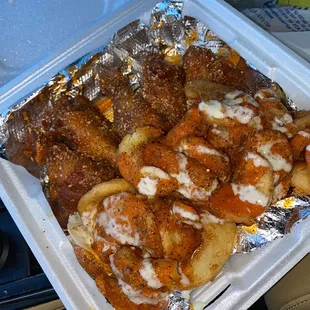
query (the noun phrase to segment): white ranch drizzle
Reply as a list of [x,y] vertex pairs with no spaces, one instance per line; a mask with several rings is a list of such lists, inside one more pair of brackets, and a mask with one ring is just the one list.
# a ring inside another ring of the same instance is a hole
[[180,220],[180,222],[181,222],[188,225],[192,226],[197,229],[199,230],[203,228],[202,224],[198,222],[194,222],[189,220]]
[[269,202],[269,198],[252,185],[247,185],[231,183],[232,188],[235,195],[238,195],[241,201],[245,201],[265,207],[267,206]]
[[156,304],[160,301],[165,299],[167,295],[166,293],[155,293],[151,296],[145,296],[143,292],[143,291],[134,288],[125,282],[121,279],[121,275],[119,271],[116,267],[114,263],[114,256],[110,254],[109,260],[110,258],[110,265],[114,274],[117,278],[118,282],[118,284],[123,292],[128,298],[130,301],[136,304]]
[[221,119],[225,118],[224,108],[221,102],[217,100],[210,100],[206,102],[201,102],[198,107],[200,111],[201,111],[207,115],[214,118]]
[[[236,91],[230,92],[225,95],[225,99],[223,101],[224,104],[233,105],[244,103],[247,103],[252,105],[256,107],[260,106],[259,105],[252,96],[249,95],[244,93],[243,91],[237,90]],[[241,97],[237,97],[241,95],[243,96]]]
[[287,159],[283,158],[280,154],[274,154],[271,150],[274,144],[283,142],[285,141],[278,140],[276,141],[267,143],[263,143],[258,147],[257,151],[267,159],[270,163],[274,171],[280,171],[282,170],[286,172],[290,172],[292,168],[292,165],[285,160]]
[[[201,154],[206,154],[211,155],[224,157],[227,161],[228,159],[228,157],[217,150],[213,148],[208,147],[203,145],[198,145],[197,148],[197,152]],[[182,141],[180,145],[177,149],[177,151],[182,152],[186,152],[189,148],[189,147],[186,141]]]
[[283,133],[286,133],[291,136],[292,135],[288,133],[288,128],[284,126],[293,122],[293,119],[291,115],[287,113],[286,113],[281,117],[279,118],[275,116],[273,121],[271,122],[272,124],[272,129]]
[[157,188],[158,180],[150,178],[151,177],[142,177],[139,182],[137,187],[139,192],[140,193],[144,195],[151,196],[151,197],[155,196],[157,192]]
[[175,215],[176,214],[180,215],[183,219],[179,220],[184,223],[192,226],[196,228],[197,229],[202,229],[202,223],[200,222],[200,218],[198,214],[185,210],[181,207],[175,204],[173,204],[172,211]]
[[234,99],[238,96],[242,94],[244,94],[244,92],[240,90],[237,90],[230,92],[225,95],[225,98],[229,100],[233,100]]
[[228,98],[226,95],[225,98],[222,102],[223,104],[232,106],[233,105],[238,105],[242,103],[243,103],[243,99],[242,97],[236,98],[234,97]]
[[306,151],[309,152],[310,150],[310,145],[307,145],[306,147]]
[[310,140],[310,133],[303,131],[299,131],[298,134],[306,138],[309,138]]
[[165,172],[161,169],[153,166],[143,166],[140,171],[143,176],[148,176],[160,179],[170,179],[170,176]]
[[178,214],[183,217],[183,218],[188,219],[192,221],[199,221],[199,215],[185,210],[177,205],[173,204],[173,206],[172,210],[174,214]]
[[226,110],[226,115],[231,118],[237,119],[240,123],[245,124],[249,123],[251,121],[254,116],[254,111],[246,107],[240,106],[228,106]]
[[226,222],[222,219],[218,218],[210,213],[206,211],[207,212],[205,212],[201,214],[201,218],[203,223],[210,223],[219,224],[223,224]]
[[181,279],[180,283],[185,286],[190,284],[190,281],[188,277],[183,273],[180,264],[178,267],[178,273],[180,274],[181,278]]
[[205,114],[209,117],[217,119],[222,119],[227,118],[237,119],[240,123],[245,124],[249,123],[255,115],[253,110],[245,106],[239,105],[243,102],[243,98],[231,99],[226,98],[223,102],[216,100],[210,100],[206,102],[202,101],[198,106],[199,110]]
[[145,296],[142,290],[139,290],[131,286],[122,280],[118,278],[118,283],[123,292],[128,298],[130,301],[136,304],[150,304],[154,305],[163,300],[166,298],[167,294],[163,293],[155,293],[151,296]]
[[278,97],[276,95],[275,91],[271,88],[265,88],[263,89],[262,89],[255,93],[254,98],[257,99],[255,98],[264,99],[270,99],[270,98],[274,99],[278,99]]
[[245,157],[246,162],[247,161],[249,160],[253,160],[253,162],[256,167],[261,167],[259,166],[266,167],[270,167],[270,165],[268,161],[262,157],[257,154],[250,152],[249,151]]
[[254,117],[249,123],[249,125],[253,128],[258,130],[262,130],[263,128],[262,123],[262,119],[260,115],[258,115]]
[[229,133],[226,129],[222,128],[221,130],[216,128],[212,128],[212,130],[211,131],[216,135],[221,137],[226,140],[229,140],[230,138]]
[[179,183],[179,187],[177,191],[182,194],[185,198],[197,200],[206,200],[218,186],[218,182],[215,178],[212,185],[208,190],[203,188],[200,188],[193,183],[189,175],[186,166],[187,168],[187,159],[185,155],[179,153],[178,155],[179,169],[179,173],[177,174],[172,174],[171,172],[171,176],[175,178],[178,182]]
[[228,156],[225,155],[218,151],[219,150],[214,149],[204,146],[198,146],[197,148],[197,152],[201,154],[207,154],[217,156],[223,157],[226,161],[230,161],[229,160]]
[[123,196],[127,193],[121,193],[121,194],[109,196],[103,200],[103,204],[105,211],[100,212],[97,216],[97,222],[99,226],[103,227],[106,234],[109,235],[122,244],[129,244],[135,246],[140,246],[140,238],[138,232],[134,233],[128,218],[123,215],[118,217],[118,221],[115,217],[117,206],[116,202]]
[[169,180],[170,176],[162,170],[159,168],[151,166],[143,166],[140,171],[143,177],[140,180],[137,187],[140,194],[146,195],[148,196],[153,197],[157,194],[157,189],[158,181],[162,179],[166,179]]
[[95,242],[98,241],[102,242],[104,245],[102,249],[102,252],[105,252],[109,250],[110,249],[110,245],[108,241],[104,238],[102,236],[98,235],[98,231],[96,229],[94,232],[94,240]]
[[139,272],[142,277],[147,283],[147,284],[149,287],[157,289],[162,287],[163,285],[158,278],[152,264],[149,259],[144,259],[142,262],[142,268],[140,268]]

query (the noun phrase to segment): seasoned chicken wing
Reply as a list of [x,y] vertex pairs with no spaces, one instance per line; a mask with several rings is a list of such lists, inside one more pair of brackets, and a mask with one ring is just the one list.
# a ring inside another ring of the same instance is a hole
[[222,56],[215,55],[211,50],[196,46],[189,47],[184,56],[184,65],[187,81],[190,81],[202,79],[206,79],[216,83],[231,86],[244,91],[253,95],[259,88],[267,87],[271,84],[270,80],[262,74],[248,66],[241,69],[236,67]]
[[166,145],[176,148],[180,143],[184,139],[192,135],[199,136],[204,136],[207,132],[209,125],[204,121],[199,113],[198,106],[194,104],[187,112],[184,116],[168,133],[163,139],[162,142]]
[[[201,242],[201,232],[202,226],[199,215],[196,210],[179,201],[174,201],[167,199],[163,200],[159,200],[151,206],[156,219],[161,237],[164,250],[164,257],[167,258],[180,261],[186,261],[190,259],[195,251],[199,246]],[[186,219],[180,216],[185,214],[189,217]],[[193,221],[194,218],[197,221]]]
[[179,188],[176,190],[186,198],[195,201],[206,201],[212,194],[214,190],[218,187],[219,183],[217,179],[213,173],[199,162],[180,153],[165,145],[158,143],[151,143],[144,148],[144,159],[147,164],[157,167],[163,170],[178,181]]
[[63,144],[58,144],[49,148],[47,152],[46,171],[49,179],[48,190],[48,195],[53,211],[61,226],[66,227],[69,213],[77,210],[77,206],[80,198],[96,184],[109,180],[115,177],[116,173],[112,167],[106,163],[93,161],[82,154],[70,150]]
[[167,129],[167,125],[163,121],[156,111],[151,108],[142,98],[141,94],[133,92],[126,77],[125,77],[118,71],[112,73],[101,81],[101,86],[104,92],[108,93],[112,99],[114,115],[114,120],[112,126],[115,132],[122,138],[128,134],[132,133],[138,128],[146,126],[150,126],[163,129]]
[[51,121],[51,126],[50,131],[53,131],[73,142],[78,151],[90,157],[94,160],[107,160],[111,165],[116,166],[116,158],[117,144],[115,139],[111,130],[111,124],[101,115],[99,111],[94,108],[82,97],[82,99],[76,104],[72,104],[68,103],[63,105],[53,117]]
[[256,92],[255,97],[256,101],[259,102],[259,107],[262,113],[262,114],[266,128],[281,132],[289,138],[291,138],[296,131],[297,133],[297,127],[293,123],[293,119],[291,115],[287,109],[281,101],[281,99],[277,93],[271,88],[261,89]]
[[183,68],[175,65],[168,64],[158,55],[150,55],[145,61],[143,66],[142,89],[142,93],[144,98],[155,111],[157,111],[164,121],[168,122],[170,129],[182,118],[186,111],[187,107],[184,89],[183,87],[185,79]]

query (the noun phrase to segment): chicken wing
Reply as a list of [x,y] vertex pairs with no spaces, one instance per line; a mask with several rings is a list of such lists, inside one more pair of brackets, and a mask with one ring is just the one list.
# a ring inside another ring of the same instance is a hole
[[135,129],[147,126],[150,126],[162,129],[167,129],[167,125],[163,121],[156,111],[151,108],[143,99],[140,93],[134,93],[129,84],[127,79],[118,71],[111,73],[101,81],[102,90],[109,95],[112,99],[114,116],[114,120],[112,125],[113,129],[121,139],[128,134],[134,133]]
[[117,144],[115,139],[111,130],[111,124],[94,108],[93,108],[89,102],[85,102],[86,98],[80,97],[81,99],[73,104],[68,100],[51,119],[51,126],[49,130],[54,132],[61,136],[63,136],[74,143],[78,151],[95,160],[107,160],[111,165],[116,166],[116,160]]
[[48,189],[48,195],[53,211],[61,226],[66,227],[69,213],[77,210],[77,207],[79,199],[96,184],[109,180],[115,177],[117,174],[111,166],[103,162],[95,162],[81,154],[70,150],[63,144],[57,144],[48,149],[47,152],[46,171],[49,179]]
[[150,55],[145,61],[143,66],[142,89],[142,93],[144,98],[155,111],[159,113],[163,120],[168,122],[170,129],[182,118],[186,111],[187,107],[184,89],[183,87],[185,79],[183,68],[175,65],[168,64],[158,55]]
[[215,55],[211,50],[196,46],[191,46],[186,52],[184,56],[184,65],[187,81],[190,81],[202,79],[206,79],[216,83],[231,86],[251,94],[254,94],[257,89],[267,87],[271,84],[270,80],[262,74],[248,66],[241,69],[236,67],[222,56]]

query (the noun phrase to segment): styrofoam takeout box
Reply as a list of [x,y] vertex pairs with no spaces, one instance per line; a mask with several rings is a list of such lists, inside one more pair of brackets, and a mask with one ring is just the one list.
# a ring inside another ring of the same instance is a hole
[[[77,262],[71,246],[54,217],[41,189],[39,181],[27,173],[24,168],[16,166],[4,160],[0,160],[0,195],[16,223],[67,309],[112,309],[97,289],[94,282]],[[310,65],[222,0],[185,0],[183,13],[195,17],[203,22],[259,70],[280,84],[291,98],[295,101],[299,108],[310,109]],[[310,238],[309,219],[294,227],[291,234],[266,246],[262,249],[249,254],[232,256],[216,280],[193,292],[194,299],[208,303],[222,291],[228,287],[224,294],[207,308],[210,309],[246,309],[308,253],[310,249]],[[84,28],[77,34],[50,51],[49,56],[4,86],[0,90],[0,114],[35,90],[64,67],[90,51],[109,42],[114,32],[139,17],[147,23],[151,10],[158,0],[139,0],[126,3],[120,8],[111,11]]]

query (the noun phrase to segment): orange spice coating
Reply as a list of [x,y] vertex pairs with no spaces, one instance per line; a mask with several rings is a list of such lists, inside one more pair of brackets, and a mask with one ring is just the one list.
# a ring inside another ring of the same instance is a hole
[[[188,173],[189,179],[188,181],[192,181],[195,187],[203,191],[214,190],[214,186],[217,181],[215,175],[211,171],[207,169],[201,164],[197,161],[191,158],[188,158],[184,155],[181,156],[180,154],[169,147],[159,143],[153,143],[146,146],[144,152],[144,159],[146,163],[153,166],[158,167],[162,169],[171,175],[175,175],[179,174],[183,172]],[[184,161],[186,167],[181,167],[180,159]],[[194,197],[194,193],[189,194],[189,195],[193,194]]]
[[230,179],[231,175],[231,171],[230,162],[228,156],[223,152],[217,150],[208,142],[204,139],[200,137],[195,137],[193,136],[181,141],[178,151],[182,152],[188,156],[196,160],[207,168],[209,168],[218,178],[224,182],[226,182]]

